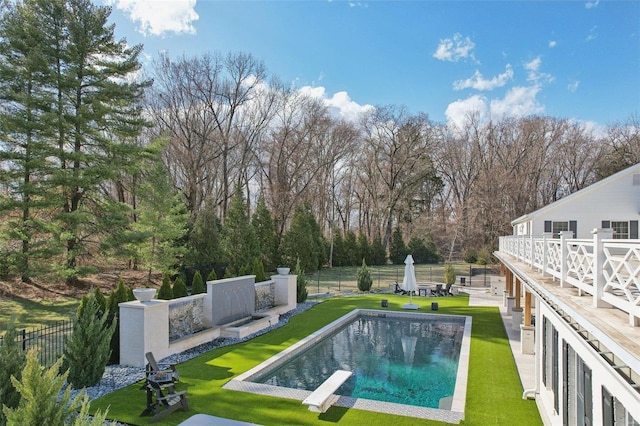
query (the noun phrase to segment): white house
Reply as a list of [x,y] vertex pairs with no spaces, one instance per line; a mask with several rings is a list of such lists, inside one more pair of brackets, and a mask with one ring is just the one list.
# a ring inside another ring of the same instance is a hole
[[595,228],[611,228],[614,232],[613,238],[620,239],[638,239],[638,221],[640,217],[640,164],[637,164],[567,196],[536,211],[524,215],[512,221],[513,235],[529,235],[540,236],[544,233],[550,233],[556,237],[560,231],[572,231],[574,238],[591,238],[590,232]]
[[535,354],[535,388],[524,390],[523,397],[535,399],[544,422],[548,425],[640,425],[640,241],[638,237],[638,221],[640,209],[640,165],[636,165],[514,221],[514,235],[501,237],[499,250],[494,252],[506,277],[505,305],[510,309],[515,326],[521,325],[522,352]]

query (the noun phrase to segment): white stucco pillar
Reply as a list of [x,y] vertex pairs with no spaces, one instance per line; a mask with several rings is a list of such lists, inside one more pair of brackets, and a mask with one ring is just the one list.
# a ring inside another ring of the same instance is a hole
[[145,353],[153,352],[155,359],[159,360],[169,355],[169,302],[162,300],[153,300],[149,302],[132,301],[119,304],[120,326],[120,364],[129,366],[144,367],[146,363]]
[[521,353],[526,354],[535,354],[535,326],[530,325],[528,326],[523,324],[520,326],[521,334]]
[[297,307],[297,288],[296,284],[297,280],[297,275],[274,275],[270,278],[274,281],[274,287],[275,297],[274,304],[278,309],[279,313],[289,312]]
[[519,307],[516,307],[512,309],[512,330],[521,330],[521,326],[523,317],[523,308]]

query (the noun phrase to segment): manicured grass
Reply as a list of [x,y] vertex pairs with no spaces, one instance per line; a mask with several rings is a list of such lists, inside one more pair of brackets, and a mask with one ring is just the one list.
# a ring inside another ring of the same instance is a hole
[[[306,425],[336,423],[347,425],[436,425],[444,423],[332,406],[325,414],[312,413],[297,400],[270,397],[221,389],[227,381],[253,367],[337,318],[356,308],[379,308],[382,297],[389,300],[389,309],[399,310],[408,297],[385,294],[355,297],[331,298],[303,313],[292,318],[288,325],[243,343],[216,349],[178,365],[181,377],[178,389],[187,389],[190,407],[190,412],[176,411],[158,425],[176,425],[197,412],[265,425]],[[473,316],[470,367],[467,394],[466,418],[462,425],[542,425],[535,402],[521,399],[522,390],[499,311],[497,307],[469,307],[467,295],[437,299],[414,297],[413,301],[421,306],[421,312],[429,311],[432,300],[439,302],[439,313]],[[91,408],[109,409],[109,417],[131,424],[149,424],[149,417],[138,417],[145,407],[145,393],[140,389],[141,382],[92,401]]]
[[74,317],[79,303],[78,299],[68,297],[52,299],[44,299],[32,300],[21,298],[10,298],[0,297],[0,334],[5,330],[10,318],[14,317],[17,325],[20,329],[38,327],[52,323],[57,321],[68,320]]

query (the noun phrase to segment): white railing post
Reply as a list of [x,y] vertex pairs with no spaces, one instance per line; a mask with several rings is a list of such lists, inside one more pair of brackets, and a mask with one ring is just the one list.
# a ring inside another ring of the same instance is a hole
[[543,248],[541,273],[543,277],[546,275],[547,264],[548,262],[548,238],[552,235],[549,233],[543,233],[542,240]]
[[592,231],[593,237],[593,284],[594,288],[593,297],[593,306],[597,308],[604,308],[611,307],[611,305],[603,301],[602,298],[606,281],[603,272],[603,268],[606,257],[604,250],[603,239],[613,239],[613,229],[597,229],[597,228]]
[[568,270],[567,262],[568,258],[567,240],[573,236],[573,231],[562,231],[559,233],[560,237],[560,287],[564,287],[567,276]]
[[525,240],[526,236],[525,235],[521,235],[519,239],[519,248],[520,246],[519,253],[519,260],[523,262],[526,260],[525,251],[526,251]]
[[535,247],[533,234],[531,234],[529,235],[530,245],[530,266],[533,270],[534,267],[535,253]]

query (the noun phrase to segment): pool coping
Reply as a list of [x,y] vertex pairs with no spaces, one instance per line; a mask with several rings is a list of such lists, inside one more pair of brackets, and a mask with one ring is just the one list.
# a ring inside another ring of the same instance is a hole
[[355,309],[327,325],[247,371],[239,375],[222,386],[223,389],[239,391],[303,401],[312,391],[296,389],[251,382],[252,378],[267,369],[273,369],[285,362],[296,351],[304,349],[322,339],[325,335],[362,314],[376,316],[414,318],[437,317],[448,317],[465,318],[464,331],[459,358],[456,382],[450,410],[423,407],[344,396],[340,396],[334,405],[349,408],[353,408],[376,412],[434,420],[450,423],[458,424],[464,419],[465,411],[471,336],[471,316],[381,310],[374,309]]

